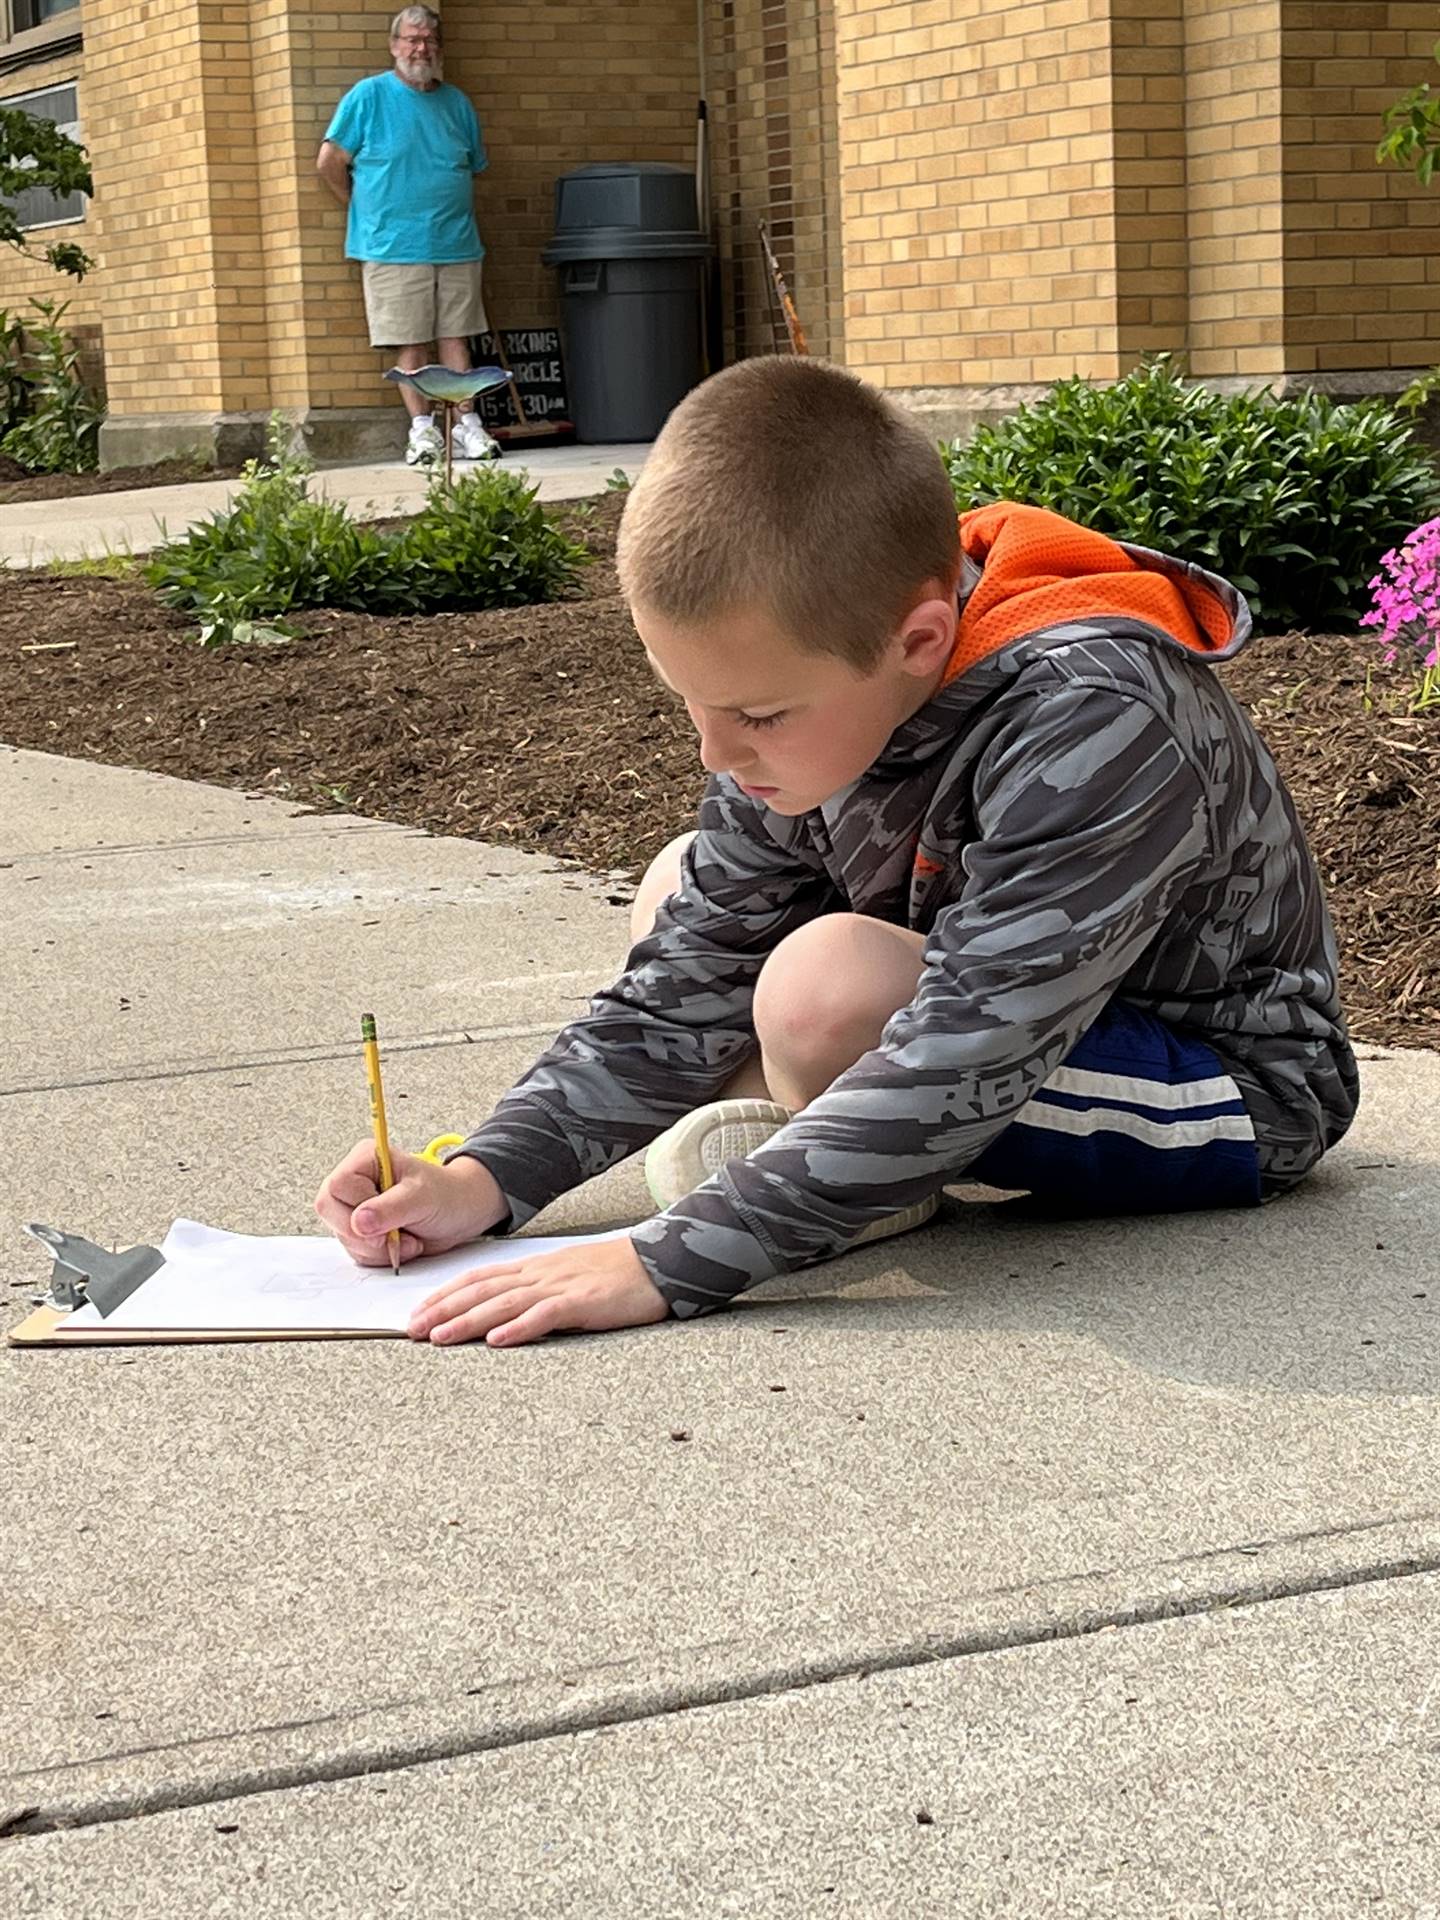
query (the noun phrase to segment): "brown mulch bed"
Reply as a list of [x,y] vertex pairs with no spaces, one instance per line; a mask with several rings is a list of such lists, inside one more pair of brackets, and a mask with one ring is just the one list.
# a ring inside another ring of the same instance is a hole
[[41,474],[28,474],[14,461],[0,455],[0,505],[195,483],[199,481],[236,478],[241,470],[238,466],[210,467],[179,459],[141,467],[117,468],[105,472]]
[[[305,634],[289,647],[202,651],[187,623],[134,581],[10,573],[0,594],[0,735],[18,745],[276,794],[319,809],[343,808],[444,833],[489,839],[574,860],[595,871],[636,870],[687,822],[703,782],[687,720],[650,674],[616,590],[611,556],[620,500],[604,498],[582,525],[601,558],[574,602],[519,610],[398,620],[324,611],[298,617]],[[1410,1047],[1440,1044],[1440,716],[1408,718],[1395,711],[1406,683],[1402,670],[1383,668],[1374,642],[1349,636],[1287,636],[1260,640],[1225,674],[1232,691],[1251,710],[1290,784],[1320,862],[1345,959],[1346,997],[1358,1035]],[[61,651],[23,651],[60,641]]]

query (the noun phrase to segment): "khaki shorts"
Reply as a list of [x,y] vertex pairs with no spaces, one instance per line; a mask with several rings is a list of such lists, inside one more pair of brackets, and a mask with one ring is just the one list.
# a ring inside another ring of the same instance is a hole
[[371,346],[378,347],[425,345],[443,338],[468,338],[488,331],[481,290],[482,262],[478,261],[432,265],[363,261],[362,278]]

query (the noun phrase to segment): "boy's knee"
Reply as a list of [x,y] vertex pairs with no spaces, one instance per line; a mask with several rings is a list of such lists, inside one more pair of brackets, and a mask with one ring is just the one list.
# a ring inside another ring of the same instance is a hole
[[854,1048],[856,1056],[872,1045],[891,1014],[913,998],[923,963],[923,942],[919,936],[855,913],[834,913],[812,921],[782,941],[767,960],[757,982],[753,1014],[762,1049],[827,1060],[839,1049]]

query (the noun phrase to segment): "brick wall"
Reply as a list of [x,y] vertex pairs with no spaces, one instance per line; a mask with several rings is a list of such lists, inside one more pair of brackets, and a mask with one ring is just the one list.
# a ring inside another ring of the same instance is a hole
[[1108,379],[1155,349],[1184,353],[1197,375],[1237,378],[1352,374],[1428,364],[1440,355],[1440,195],[1373,161],[1382,108],[1416,80],[1434,75],[1429,53],[1440,17],[1433,4],[1306,5],[1292,0],[1021,0],[1002,8],[983,0],[835,0],[846,352],[851,364],[895,389],[958,389],[1038,382],[1069,374]]
[[847,357],[852,366],[894,388],[1023,382],[1075,371],[1104,378],[1117,370],[1110,79],[1109,0],[1039,0],[997,9],[989,0],[912,0],[907,5],[837,0],[837,21]]
[[696,0],[624,0],[624,4],[578,4],[573,0],[484,0],[484,5],[451,3],[446,10],[447,75],[471,95],[484,124],[491,165],[480,183],[478,204],[497,313],[507,327],[553,322],[557,312],[556,275],[540,263],[540,251],[553,233],[553,182],[559,174],[591,162],[638,160],[693,166],[699,73]]
[[1283,133],[1279,154],[1283,189],[1284,359],[1290,369],[1324,378],[1429,365],[1440,359],[1440,182],[1428,190],[1394,168],[1374,166],[1373,152],[1383,108],[1418,81],[1438,79],[1432,55],[1440,14],[1435,4],[1300,4],[1284,0],[1280,68]]
[[1115,176],[1113,199],[1116,294],[1115,328],[1118,360],[1123,366],[1148,353],[1185,349],[1189,271],[1187,129],[1193,76],[1186,72],[1186,0],[1113,0],[1110,25],[1109,105]]
[[758,238],[758,223],[764,219],[813,353],[843,358],[843,283],[837,130],[834,9],[828,0],[721,0],[707,8],[707,90],[712,141],[716,236],[721,264],[725,357],[787,348],[787,340]]
[[[1175,349],[1206,377],[1374,379],[1440,359],[1440,194],[1372,161],[1382,108],[1432,68],[1433,3],[1305,4],[1291,0],[705,0],[713,194],[731,355],[782,345],[756,243],[756,221],[767,218],[813,346],[902,391],[993,389],[1065,376],[1113,377],[1146,351]],[[375,409],[397,405],[365,340],[357,267],[343,260],[343,216],[314,177],[314,153],[336,101],[357,78],[386,66],[389,9],[320,0],[85,0],[80,112],[98,183],[90,219],[69,230],[101,263],[80,287],[0,255],[0,305],[37,291],[69,298],[80,330],[103,320],[112,409],[123,414]],[[495,317],[511,327],[554,321],[555,277],[541,265],[556,175],[588,160],[637,158],[692,165],[699,70],[695,1],[452,0],[447,12],[447,75],[476,101],[492,158],[478,196]],[[7,76],[0,93],[17,93],[76,76],[73,57]]]

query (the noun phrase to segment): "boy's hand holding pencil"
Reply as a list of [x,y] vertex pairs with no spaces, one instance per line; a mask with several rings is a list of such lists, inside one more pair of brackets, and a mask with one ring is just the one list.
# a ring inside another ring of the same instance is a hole
[[[382,1266],[443,1252],[479,1239],[508,1215],[508,1207],[496,1180],[482,1164],[466,1155],[445,1164],[390,1148],[374,1019],[367,1014],[361,1022],[374,1137],[357,1145],[323,1183],[315,1202],[317,1214],[359,1266]],[[521,1345],[561,1330],[595,1330],[651,1324],[669,1316],[667,1303],[651,1281],[628,1238],[526,1257],[523,1241],[516,1243],[514,1262],[459,1276],[422,1302],[412,1314],[410,1338],[448,1345],[483,1338],[492,1346]]]
[[[523,1239],[515,1242],[515,1262],[463,1275],[424,1301],[412,1317],[410,1337],[446,1345],[484,1338],[492,1347],[524,1344],[561,1330],[597,1330],[651,1324],[668,1317],[666,1302],[650,1280],[628,1238],[525,1258]],[[315,1211],[359,1265],[381,1267],[389,1261],[388,1231],[398,1231],[401,1261],[445,1251],[481,1238],[506,1215],[505,1203],[493,1176],[474,1159],[462,1158],[442,1166],[418,1156],[392,1151],[394,1184],[382,1192],[375,1142],[360,1142],[323,1183]]]
[[506,1216],[506,1204],[498,1186],[486,1169],[469,1159],[445,1167],[418,1156],[391,1152],[374,1014],[363,1015],[361,1028],[373,1137],[354,1148],[323,1184],[315,1202],[316,1211],[358,1265],[390,1264],[397,1273],[402,1261],[446,1251],[479,1238]]
[[374,1139],[360,1142],[328,1176],[315,1200],[316,1213],[359,1266],[382,1266],[391,1262],[390,1233],[398,1235],[397,1253],[401,1262],[446,1251],[480,1238],[504,1218],[507,1210],[497,1183],[483,1166],[469,1158],[442,1165],[396,1149],[391,1152],[393,1183],[385,1188]]

